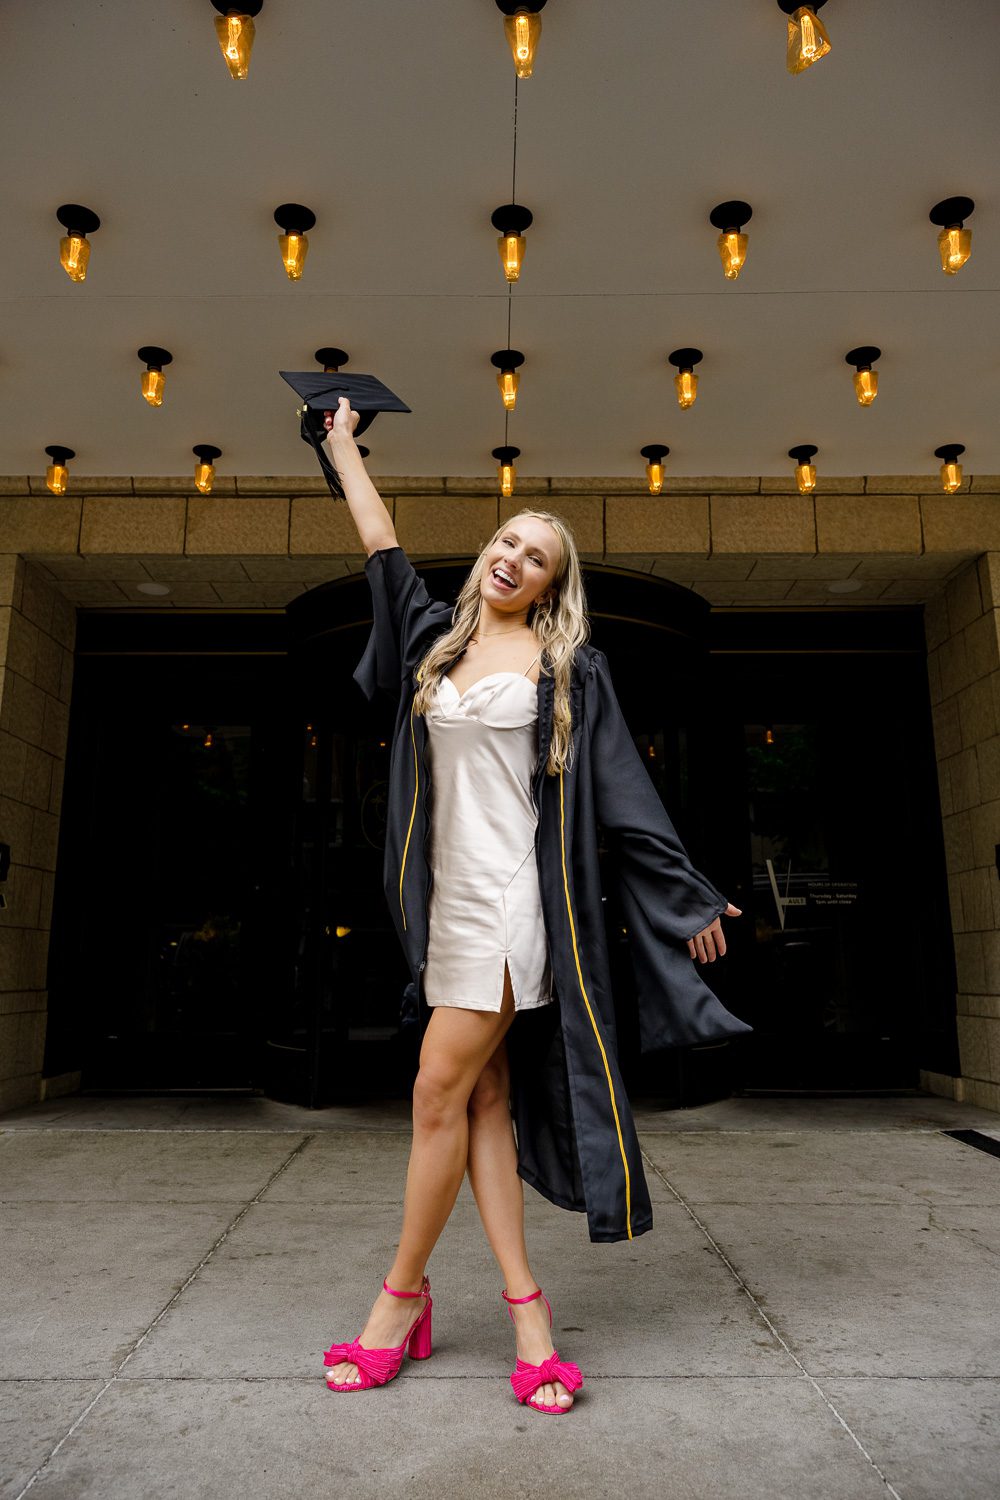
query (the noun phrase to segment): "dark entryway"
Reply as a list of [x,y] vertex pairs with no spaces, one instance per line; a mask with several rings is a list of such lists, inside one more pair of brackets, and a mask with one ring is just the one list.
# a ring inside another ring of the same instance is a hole
[[[381,889],[384,796],[394,711],[388,700],[368,705],[350,676],[368,635],[368,582],[361,576],[313,589],[283,613],[81,613],[56,893],[46,1072],[82,1067],[84,1088],[252,1088],[313,1106],[408,1089],[415,1038],[399,1028],[399,1005],[408,976]],[[918,1067],[954,1070],[953,962],[919,611],[713,612],[691,592],[644,576],[594,568],[587,577],[594,643],[607,653],[637,747],[693,859],[745,912],[726,924],[729,954],[702,972],[726,1005],[756,1028],[737,1043],[640,1059],[633,1043],[631,962],[609,871],[606,917],[627,1076],[635,1091],[669,1105],[699,1102],[738,1089],[890,1089],[916,1086]],[[450,563],[425,570],[431,592],[452,598],[468,566]]]

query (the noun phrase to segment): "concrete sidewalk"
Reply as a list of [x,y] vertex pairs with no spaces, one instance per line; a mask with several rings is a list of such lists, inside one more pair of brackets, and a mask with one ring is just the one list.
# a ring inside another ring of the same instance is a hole
[[0,1497],[214,1500],[282,1496],[588,1497],[796,1500],[996,1500],[1000,1454],[1000,1160],[942,1132],[967,1127],[1000,1139],[1000,1116],[925,1095],[876,1099],[736,1099],[690,1111],[637,1110],[655,1216],[654,1231],[630,1243],[591,1245],[582,1216],[560,1211],[526,1189],[533,1266],[554,1306],[557,1348],[582,1366],[586,1382],[572,1415],[558,1423],[518,1407],[507,1380],[515,1352],[496,1273],[467,1185],[432,1260],[435,1354],[384,1389],[341,1397],[324,1389],[322,1349],[357,1332],[393,1251],[409,1139],[406,1106],[310,1112],[251,1098],[63,1099],[0,1116],[3,1290],[0,1361]]

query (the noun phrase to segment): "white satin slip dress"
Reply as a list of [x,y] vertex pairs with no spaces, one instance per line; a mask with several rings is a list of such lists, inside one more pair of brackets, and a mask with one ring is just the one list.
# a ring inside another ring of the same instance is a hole
[[509,969],[516,1011],[535,1008],[552,1002],[552,975],[538,881],[534,842],[537,820],[530,788],[537,761],[537,685],[527,677],[534,660],[523,674],[499,671],[485,675],[461,694],[449,677],[442,677],[426,714],[430,787],[429,857],[433,878],[430,894],[424,992],[428,1005],[500,1012],[506,963]]

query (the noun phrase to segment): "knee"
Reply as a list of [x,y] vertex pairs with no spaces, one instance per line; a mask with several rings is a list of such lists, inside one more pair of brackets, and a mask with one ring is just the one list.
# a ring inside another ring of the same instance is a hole
[[493,1065],[487,1065],[478,1079],[468,1102],[468,1111],[471,1117],[489,1114],[501,1108],[507,1111],[509,1090],[506,1069]]
[[425,1129],[435,1129],[452,1123],[466,1107],[466,1100],[455,1081],[434,1067],[422,1064],[418,1072],[413,1089],[413,1123]]

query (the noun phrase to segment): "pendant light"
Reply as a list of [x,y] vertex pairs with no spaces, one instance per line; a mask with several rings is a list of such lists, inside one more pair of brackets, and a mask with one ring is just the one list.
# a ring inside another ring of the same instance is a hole
[[515,410],[519,381],[518,368],[524,363],[525,357],[522,352],[510,349],[496,351],[491,357],[491,363],[498,369],[497,380],[504,409],[509,412]]
[[507,283],[518,281],[525,252],[524,232],[532,222],[533,216],[528,209],[514,202],[497,208],[491,216],[491,223],[499,232],[498,248],[501,262]]
[[964,221],[972,215],[975,205],[971,198],[958,196],[943,200],[934,206],[929,214],[930,221],[941,227],[937,240],[942,268],[945,274],[955,275],[971,256],[971,230],[964,227]]
[[91,248],[86,236],[99,228],[102,220],[91,210],[78,204],[63,204],[56,211],[57,219],[67,232],[60,240],[60,262],[70,279],[75,282],[82,282],[86,276]]
[[881,350],[874,346],[859,346],[845,354],[845,362],[855,367],[853,382],[858,404],[866,408],[872,405],[878,393],[878,374],[872,367],[874,362],[881,357]]
[[313,228],[316,222],[316,216],[310,209],[300,204],[287,203],[279,206],[274,212],[274,219],[283,232],[279,237],[280,252],[287,276],[291,280],[300,280],[308,249],[307,232]]
[[965,450],[965,445],[959,444],[947,444],[935,449],[935,457],[942,460],[940,471],[940,476],[943,490],[949,494],[954,494],[961,486],[963,482],[963,476],[962,467],[958,460],[960,456]]
[[717,245],[726,279],[736,280],[746,260],[748,237],[741,228],[752,217],[752,208],[745,201],[733,200],[716,205],[709,216],[711,224],[720,231],[717,241]]
[[492,450],[492,455],[498,464],[498,490],[501,497],[508,498],[513,496],[516,479],[515,459],[520,456],[520,449],[512,446],[502,446]]
[[646,467],[646,474],[650,493],[656,495],[661,493],[664,479],[663,460],[670,452],[669,447],[659,444],[652,444],[644,446],[640,451],[641,455],[647,460]]
[[786,65],[789,72],[794,75],[802,72],[830,52],[831,46],[827,32],[817,13],[826,0],[814,0],[808,5],[801,5],[798,0],[777,0],[780,9],[788,16],[787,31]]
[[192,450],[198,460],[194,470],[194,482],[196,487],[202,494],[207,495],[212,492],[215,475],[214,463],[221,455],[221,449],[209,444],[197,444]]
[[496,0],[497,6],[504,15],[504,32],[513,57],[516,74],[519,79],[526,79],[532,76],[535,53],[542,28],[540,13],[547,0],[531,0],[530,4],[521,0]]
[[698,377],[693,370],[694,365],[700,362],[704,357],[702,351],[695,348],[682,348],[674,351],[667,356],[669,363],[677,367],[678,372],[674,379],[678,404],[683,411],[693,406],[697,395]]
[[172,362],[173,356],[169,351],[155,346],[144,346],[137,351],[137,357],[147,366],[141,381],[141,392],[143,397],[151,407],[161,407],[165,380],[162,368]]
[[46,468],[46,483],[49,490],[55,495],[62,495],[66,493],[68,486],[68,477],[67,463],[76,456],[74,450],[59,445],[47,446],[45,452],[53,460]]
[[817,446],[805,444],[788,449],[788,456],[796,461],[795,477],[799,493],[808,494],[815,490],[816,484],[816,469],[812,461],[818,450]]
[[238,4],[228,3],[228,0],[211,0],[214,9],[220,13],[214,23],[219,44],[231,76],[235,80],[244,80],[247,76],[255,34],[255,18],[261,11],[264,0],[243,0]]

